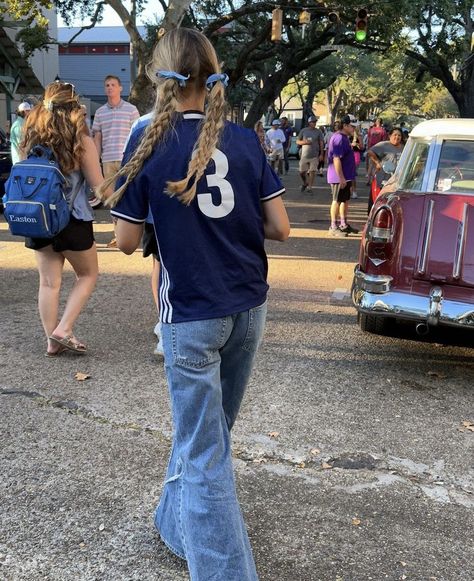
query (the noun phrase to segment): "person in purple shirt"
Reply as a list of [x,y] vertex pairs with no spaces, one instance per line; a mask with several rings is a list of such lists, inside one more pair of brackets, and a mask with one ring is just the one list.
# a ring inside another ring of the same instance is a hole
[[289,150],[291,145],[293,133],[293,128],[290,124],[287,117],[281,117],[280,120],[281,122],[280,129],[284,132],[286,140],[283,145],[284,151],[284,162],[285,174],[288,174],[289,170]]
[[[331,187],[332,199],[330,210],[331,224],[329,230],[329,235],[337,237],[345,237],[351,233],[358,233],[358,230],[352,227],[347,221],[348,206],[351,195],[351,182],[356,178],[356,167],[354,155],[350,140],[354,132],[354,128],[357,124],[356,119],[350,115],[344,115],[340,121],[340,125],[341,129],[333,134],[329,142],[328,149],[328,161],[327,180]],[[339,227],[337,224],[337,219],[338,215],[340,220]]]

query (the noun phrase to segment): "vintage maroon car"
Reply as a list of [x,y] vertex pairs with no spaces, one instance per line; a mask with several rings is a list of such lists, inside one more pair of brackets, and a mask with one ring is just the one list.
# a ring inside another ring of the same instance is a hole
[[385,163],[384,169],[390,173],[395,172],[382,190],[372,209],[363,233],[358,264],[355,269],[352,296],[363,331],[385,334],[393,320],[414,321],[418,334],[426,334],[431,326],[446,325],[474,329],[474,119],[442,119],[421,122],[411,133],[396,169]]

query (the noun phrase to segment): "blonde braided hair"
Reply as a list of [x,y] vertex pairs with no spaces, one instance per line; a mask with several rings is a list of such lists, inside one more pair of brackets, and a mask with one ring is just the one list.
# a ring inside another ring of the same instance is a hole
[[[206,80],[211,74],[220,73],[221,69],[215,50],[209,40],[201,33],[192,29],[178,28],[165,34],[155,48],[153,58],[147,69],[150,80],[158,85],[158,91],[153,118],[149,126],[145,130],[140,143],[128,162],[124,165],[116,175],[105,181],[98,191],[100,197],[115,183],[118,177],[126,177],[125,183],[107,199],[106,204],[114,207],[123,195],[127,187],[140,172],[144,163],[151,155],[156,145],[164,141],[174,125],[176,110],[179,102],[194,92],[204,90]],[[223,84],[217,81],[209,92],[205,117],[200,126],[198,139],[189,163],[186,177],[181,180],[167,183],[167,194],[175,197],[188,206],[195,197],[197,183],[202,176],[215,150],[225,123],[225,111],[226,107]],[[175,71],[189,78],[185,86],[179,85],[176,79],[157,78],[155,73],[159,70]]]
[[208,99],[208,105],[205,118],[202,124],[197,143],[194,149],[194,154],[189,164],[186,177],[182,180],[174,182],[168,182],[167,187],[169,195],[178,197],[182,203],[189,206],[196,194],[197,183],[202,176],[219,141],[221,133],[225,123],[225,107],[224,86],[220,83],[216,83],[210,92]]

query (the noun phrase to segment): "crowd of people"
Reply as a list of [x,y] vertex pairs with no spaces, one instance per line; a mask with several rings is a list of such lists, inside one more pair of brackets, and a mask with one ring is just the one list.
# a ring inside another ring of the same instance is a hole
[[[314,115],[308,116],[307,125],[301,129],[296,138],[299,154],[298,170],[301,181],[301,192],[312,192],[316,175],[323,177],[323,168],[327,163],[327,182],[330,187],[332,199],[330,206],[330,219],[329,236],[345,237],[351,234],[357,234],[358,230],[349,224],[347,220],[350,199],[358,199],[357,186],[358,170],[365,158],[366,183],[370,187],[368,207],[369,211],[383,184],[390,176],[383,171],[382,166],[386,161],[392,161],[396,166],[409,133],[402,121],[401,126],[389,129],[385,127],[382,118],[378,118],[366,128],[352,114],[345,114],[330,127],[323,126],[317,127],[318,118]],[[288,154],[292,142],[293,130],[286,117],[271,121],[271,127],[266,132],[262,120],[254,126],[261,145],[273,169],[280,175],[288,174]],[[285,170],[283,173],[283,161],[285,161]]]

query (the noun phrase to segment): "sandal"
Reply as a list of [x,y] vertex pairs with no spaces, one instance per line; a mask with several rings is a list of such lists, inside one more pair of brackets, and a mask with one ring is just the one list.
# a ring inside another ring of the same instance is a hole
[[76,339],[73,335],[68,335],[64,337],[60,337],[54,334],[49,337],[50,340],[55,342],[66,349],[79,353],[83,354],[87,351],[87,347],[82,343]]

